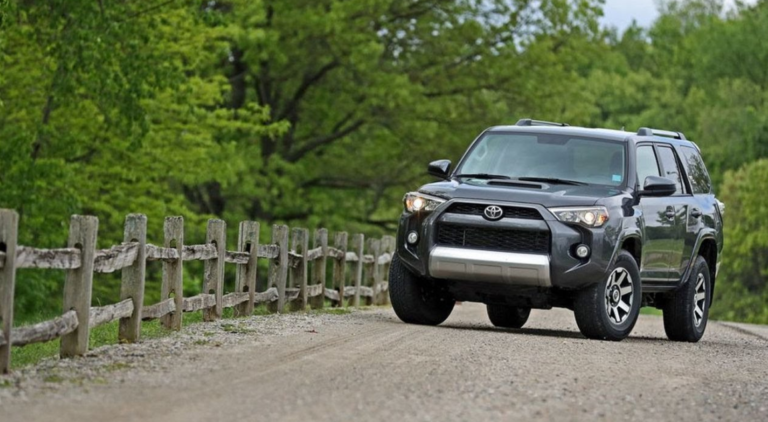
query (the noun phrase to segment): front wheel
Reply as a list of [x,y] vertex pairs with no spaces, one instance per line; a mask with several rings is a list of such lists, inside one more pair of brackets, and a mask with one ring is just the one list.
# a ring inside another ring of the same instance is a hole
[[616,341],[622,340],[630,334],[638,318],[642,297],[641,282],[637,264],[633,256],[626,251],[621,251],[607,278],[581,291],[576,298],[574,311],[577,324],[582,334],[589,338]]
[[403,322],[424,325],[437,325],[445,321],[452,312],[455,302],[447,293],[431,280],[424,279],[413,274],[404,266],[395,253],[390,267],[389,286],[389,293],[392,306],[396,314]]
[[688,342],[697,342],[702,338],[707,324],[711,293],[711,278],[709,268],[704,257],[698,256],[694,264],[693,269],[687,282],[666,300],[663,307],[663,316],[665,332],[670,340]]

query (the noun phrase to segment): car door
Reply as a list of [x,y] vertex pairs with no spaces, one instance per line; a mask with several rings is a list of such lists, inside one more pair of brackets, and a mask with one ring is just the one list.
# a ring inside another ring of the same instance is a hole
[[[641,219],[643,235],[643,241],[640,272],[643,283],[654,284],[668,284],[673,277],[671,267],[671,260],[669,256],[669,250],[675,246],[676,233],[675,220],[676,211],[669,197],[653,197],[643,196],[638,203],[642,213]],[[638,144],[636,153],[638,190],[642,190],[645,179],[649,176],[663,176],[663,171],[653,143]]]
[[675,194],[669,197],[663,198],[666,205],[664,215],[666,219],[665,223],[669,227],[667,237],[659,246],[663,248],[668,257],[670,265],[669,281],[678,281],[682,277],[689,258],[686,254],[686,238],[688,223],[688,211],[692,204],[693,199],[684,180],[679,159],[675,150],[671,145],[663,144],[656,144],[656,150],[663,177],[673,180],[677,187]]
[[687,181],[687,188],[690,193],[685,239],[685,246],[683,252],[683,261],[681,265],[683,273],[690,265],[700,232],[707,228],[715,229],[716,225],[713,217],[716,213],[714,196],[711,191],[711,182],[706,168],[699,152],[695,147],[683,145],[676,148],[684,173],[683,179]]

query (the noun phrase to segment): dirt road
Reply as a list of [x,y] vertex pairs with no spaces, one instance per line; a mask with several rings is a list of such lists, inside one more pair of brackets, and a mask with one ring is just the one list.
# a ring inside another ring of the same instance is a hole
[[[441,327],[424,327],[401,324],[390,309],[356,312],[350,315],[328,315],[255,317],[209,336],[237,339],[211,344],[200,341],[154,340],[109,351],[99,351],[77,363],[51,362],[38,372],[24,375],[33,378],[54,370],[65,380],[53,387],[17,379],[17,391],[0,402],[0,421],[226,421],[244,420],[297,421],[507,421],[522,420],[768,421],[768,341],[759,330],[711,323],[703,341],[695,345],[667,342],[659,317],[642,316],[630,338],[619,343],[586,340],[579,335],[570,311],[534,311],[527,329],[507,331],[491,328],[482,305],[464,304]],[[90,373],[97,367],[104,369],[99,377],[66,378],[81,372]],[[106,370],[103,361],[108,354],[112,367]],[[292,327],[287,335],[280,328],[288,323]]]

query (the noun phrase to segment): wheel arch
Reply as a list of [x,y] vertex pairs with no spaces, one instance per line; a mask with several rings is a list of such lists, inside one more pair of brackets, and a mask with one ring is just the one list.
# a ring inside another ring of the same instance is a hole
[[614,248],[610,263],[613,265],[619,254],[623,250],[627,250],[634,258],[640,270],[642,259],[643,233],[637,225],[633,224],[629,224],[625,221],[623,227],[615,237],[612,243]]
[[710,274],[711,286],[710,305],[714,297],[717,271],[718,249],[716,241],[713,237],[708,236],[701,239],[696,255],[697,256],[702,256],[707,263]]
[[620,244],[619,250],[625,250],[629,252],[634,258],[636,262],[639,270],[641,265],[642,251],[642,242],[639,236],[635,235],[628,235],[623,238]]

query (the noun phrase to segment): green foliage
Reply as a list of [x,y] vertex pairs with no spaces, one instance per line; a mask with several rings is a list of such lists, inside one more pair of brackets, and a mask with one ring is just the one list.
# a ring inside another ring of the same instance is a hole
[[761,159],[745,166],[737,171],[727,173],[723,187],[723,197],[726,204],[726,212],[727,224],[725,230],[726,241],[720,279],[716,290],[718,296],[712,309],[714,316],[729,319],[734,319],[766,324],[768,320],[768,285],[768,233],[765,229],[765,222],[768,217],[768,159]]
[[[378,235],[395,230],[402,194],[429,180],[423,173],[426,162],[441,158],[458,159],[470,141],[484,128],[528,117],[631,130],[644,125],[681,130],[700,145],[719,192],[726,173],[768,156],[767,74],[768,48],[756,41],[768,38],[768,2],[739,7],[726,17],[718,0],[663,1],[660,18],[649,28],[633,26],[622,33],[598,25],[602,0],[442,0],[254,0],[142,2],[0,1],[0,207],[17,209],[21,215],[20,243],[42,247],[62,247],[68,235],[67,215],[79,213],[98,215],[100,248],[122,241],[123,215],[136,211],[149,216],[149,242],[160,243],[164,215],[185,216],[187,244],[203,241],[206,219],[215,216],[229,221],[228,238],[235,239],[238,220],[252,219],[262,222],[262,242],[269,241],[272,222]],[[63,276],[56,272],[21,270],[17,287],[17,314],[22,320],[59,312]],[[723,309],[734,306],[758,282],[755,270],[736,263],[723,283]],[[95,282],[94,303],[112,303],[118,298],[119,278],[100,274]],[[185,295],[199,292],[202,267],[185,266]],[[149,265],[147,302],[159,298],[160,266]],[[729,195],[748,194],[753,182],[728,182]],[[734,200],[728,215],[737,214],[741,203]],[[740,231],[728,234],[739,245]],[[739,319],[758,313],[752,308]]]

